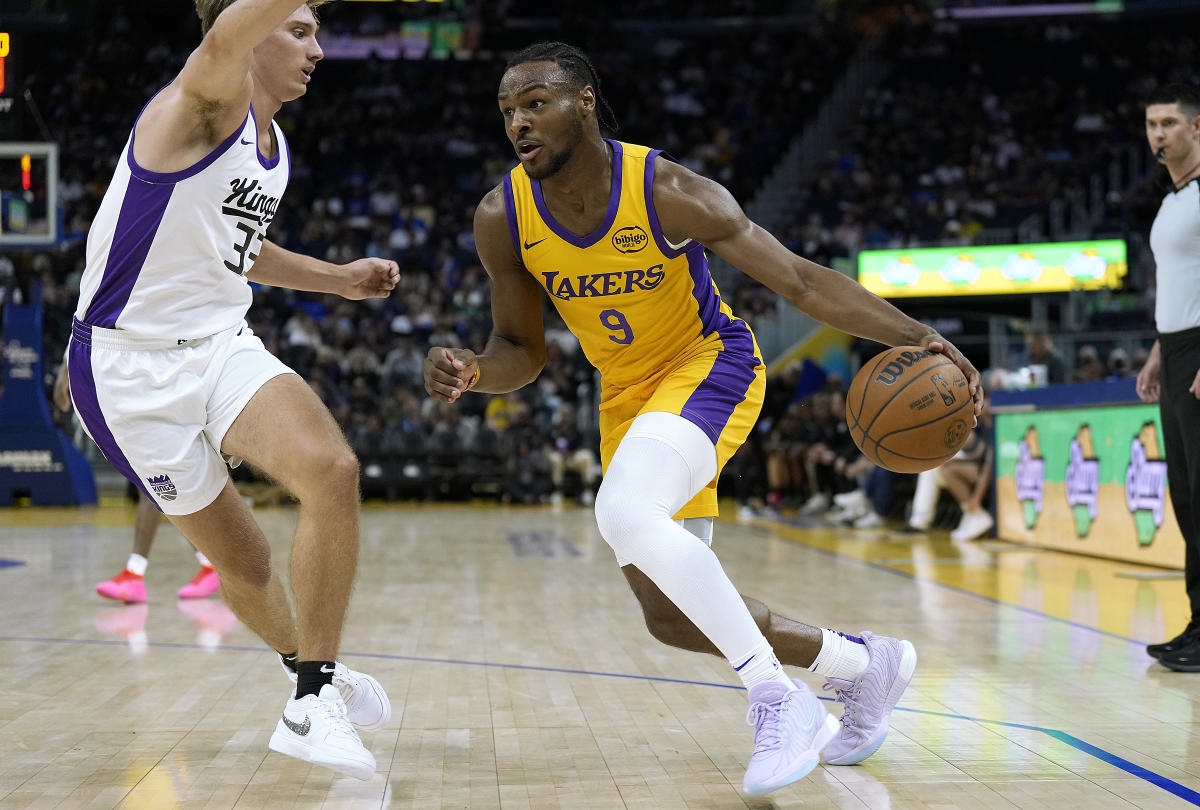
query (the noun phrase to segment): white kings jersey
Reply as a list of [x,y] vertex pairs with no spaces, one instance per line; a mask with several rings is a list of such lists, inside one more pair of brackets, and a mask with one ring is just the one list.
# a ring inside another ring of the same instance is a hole
[[289,178],[290,156],[282,130],[271,122],[278,147],[274,158],[261,157],[252,108],[240,128],[200,161],[185,170],[168,173],[151,172],[135,164],[132,131],[89,233],[76,319],[92,326],[126,331],[134,336],[186,340],[206,337],[241,323],[253,297],[246,276],[258,255]]

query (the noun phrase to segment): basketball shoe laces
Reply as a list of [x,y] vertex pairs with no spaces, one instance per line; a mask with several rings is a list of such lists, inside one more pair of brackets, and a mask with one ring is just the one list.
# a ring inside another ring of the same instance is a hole
[[354,742],[360,746],[362,745],[360,737],[348,720],[348,713],[344,701],[338,701],[323,699],[318,696],[316,700],[310,702],[311,709],[307,709],[318,714],[329,722],[330,735],[345,738]]
[[779,748],[783,744],[780,729],[781,715],[783,708],[783,700],[773,704],[758,702],[751,705],[746,715],[746,723],[755,727],[755,738],[756,746],[754,754]]
[[860,699],[862,688],[862,683],[861,679],[849,683],[848,687],[840,688],[828,680],[823,686],[823,690],[833,690],[838,700],[844,704],[844,711],[840,721],[846,731],[861,739],[867,737],[867,731],[858,722],[859,714],[863,707]]

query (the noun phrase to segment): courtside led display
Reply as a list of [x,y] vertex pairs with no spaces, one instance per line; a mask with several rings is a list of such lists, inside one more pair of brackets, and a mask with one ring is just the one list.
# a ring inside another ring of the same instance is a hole
[[1104,288],[1119,289],[1127,269],[1125,241],[1120,239],[1094,241],[862,251],[858,258],[858,280],[868,289],[884,298],[1042,293]]

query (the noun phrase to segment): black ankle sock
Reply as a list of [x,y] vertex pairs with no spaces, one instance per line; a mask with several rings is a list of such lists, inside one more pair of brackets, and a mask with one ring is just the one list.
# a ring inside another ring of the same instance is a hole
[[295,674],[297,667],[297,653],[293,652],[294,653],[287,654],[279,653],[281,659],[284,665]]
[[296,669],[298,678],[296,692],[296,700],[308,695],[318,695],[323,685],[332,683],[332,676],[334,669],[334,661],[296,661]]

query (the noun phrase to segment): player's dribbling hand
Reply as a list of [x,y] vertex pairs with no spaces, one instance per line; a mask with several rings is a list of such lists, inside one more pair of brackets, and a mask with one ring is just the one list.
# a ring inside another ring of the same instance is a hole
[[466,391],[478,368],[475,352],[464,349],[455,349],[434,346],[429,351],[423,365],[425,388],[430,395],[443,402],[453,403]]
[[368,257],[351,262],[340,267],[345,287],[340,295],[350,300],[361,300],[367,298],[387,298],[398,283],[399,275],[397,262],[373,257]]
[[[980,375],[971,362],[964,357],[949,341],[934,333],[922,340],[922,346],[931,351],[943,354],[949,359],[962,371],[968,382],[968,389],[974,399],[974,414],[977,418],[983,411],[983,390]],[[975,425],[979,425],[976,418]]]

